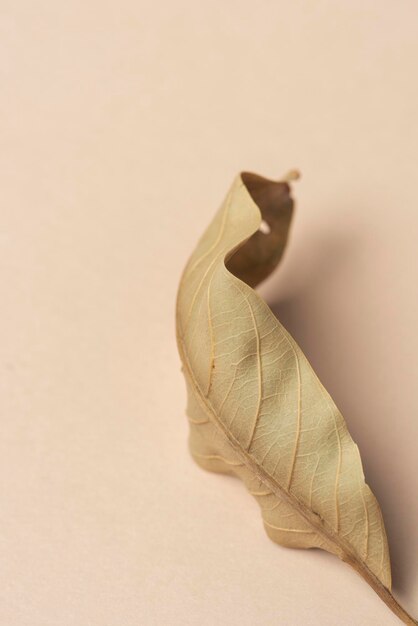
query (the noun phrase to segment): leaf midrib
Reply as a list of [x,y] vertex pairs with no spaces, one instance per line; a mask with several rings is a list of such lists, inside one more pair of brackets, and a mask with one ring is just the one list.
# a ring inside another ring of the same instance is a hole
[[272,477],[242,448],[240,444],[219,420],[209,400],[203,394],[193,374],[185,347],[185,343],[179,329],[177,320],[177,337],[179,349],[187,376],[192,384],[196,398],[209,418],[224,435],[233,449],[252,473],[268,488],[278,497],[282,498],[305,519],[318,535],[322,537],[326,543],[333,544],[343,553],[341,558],[355,569],[372,588],[392,611],[406,624],[418,626],[418,622],[414,620],[396,600],[388,588],[384,586],[351,545],[333,531],[319,514],[315,513],[298,500],[292,493],[287,491]]

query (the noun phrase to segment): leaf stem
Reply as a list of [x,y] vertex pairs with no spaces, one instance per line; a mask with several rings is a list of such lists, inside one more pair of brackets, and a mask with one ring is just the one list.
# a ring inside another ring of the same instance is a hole
[[383,586],[368,568],[364,567],[362,563],[349,557],[345,558],[342,559],[349,564],[354,570],[358,572],[361,576],[372,588],[394,614],[405,624],[409,626],[416,626],[418,623],[400,604],[394,597],[390,591],[390,590]]

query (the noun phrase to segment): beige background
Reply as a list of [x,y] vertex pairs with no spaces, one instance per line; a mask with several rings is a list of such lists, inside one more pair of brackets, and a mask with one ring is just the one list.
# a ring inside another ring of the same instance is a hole
[[274,178],[296,165],[304,174],[294,191],[299,205],[284,266],[262,290],[307,354],[343,412],[362,453],[367,477],[382,506],[391,548],[396,596],[418,615],[418,415],[417,116],[418,6],[415,0],[276,1],[104,1],[1,0],[1,30],[1,250],[0,623],[5,626],[350,626],[398,624],[397,620],[354,572],[331,556],[317,552],[288,551],[269,542],[255,503],[236,480],[204,473],[188,458],[184,387],[174,340],[174,301],[179,275],[190,252],[239,170],[250,169]]

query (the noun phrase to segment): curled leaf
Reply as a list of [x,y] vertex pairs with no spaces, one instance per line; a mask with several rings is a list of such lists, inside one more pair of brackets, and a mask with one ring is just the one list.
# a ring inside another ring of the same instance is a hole
[[391,596],[391,573],[387,541],[380,507],[365,480],[358,448],[350,436],[345,421],[299,347],[253,288],[273,271],[281,259],[286,244],[293,208],[288,181],[275,182],[250,173],[243,173],[236,178],[223,204],[199,242],[185,269],[178,292],[177,311],[177,339],[188,391],[187,412],[190,424],[190,451],[197,463],[206,470],[237,475],[259,503],[266,531],[273,541],[288,547],[303,548],[320,547],[336,555],[356,569],[394,612],[407,624],[417,624]]

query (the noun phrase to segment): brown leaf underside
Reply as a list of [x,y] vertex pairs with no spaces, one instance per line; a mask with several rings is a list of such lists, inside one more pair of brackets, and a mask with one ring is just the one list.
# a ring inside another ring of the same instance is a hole
[[[177,305],[177,339],[187,385],[191,453],[199,465],[211,471],[234,474],[240,478],[260,505],[266,532],[276,542],[284,546],[302,548],[319,547],[335,554],[354,567],[398,616],[407,624],[417,624],[390,594],[391,578],[387,541],[380,508],[365,480],[358,448],[351,438],[344,420],[299,347],[252,288],[271,273],[280,261],[286,244],[293,208],[288,183],[268,180],[245,172],[236,178],[221,208],[204,234],[186,266],[179,289]],[[259,230],[262,219],[268,225],[266,233]]]

